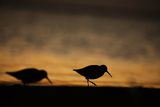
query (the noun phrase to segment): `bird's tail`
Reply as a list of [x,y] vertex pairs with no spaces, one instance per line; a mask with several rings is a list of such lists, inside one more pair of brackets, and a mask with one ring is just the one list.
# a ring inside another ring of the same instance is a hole
[[76,71],[76,69],[73,69],[73,71]]
[[80,70],[78,69],[73,69],[73,71],[76,71],[74,72],[80,73]]
[[78,69],[74,69],[72,70],[78,72],[80,70]]
[[14,75],[13,74],[12,72],[8,72],[7,70],[6,74],[10,75]]
[[7,71],[6,74],[10,74],[11,73]]

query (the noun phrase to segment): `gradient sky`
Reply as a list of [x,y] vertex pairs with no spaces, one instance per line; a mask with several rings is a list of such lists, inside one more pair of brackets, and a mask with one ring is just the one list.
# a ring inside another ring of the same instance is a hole
[[[96,64],[100,65],[105,63],[108,67],[110,72],[113,76],[111,79],[107,74],[96,80],[92,80],[99,86],[133,86],[156,87],[160,87],[160,45],[160,18],[159,14],[160,10],[155,0],[151,2],[147,1],[144,4],[144,0],[131,2],[124,0],[119,0],[121,1],[117,6],[116,0],[113,0],[109,2],[105,2],[101,3],[95,0],[91,4],[90,0],[85,1],[83,0],[76,2],[70,0],[68,1],[62,0],[55,2],[48,0],[45,2],[42,0],[33,2],[29,1],[21,2],[18,0],[12,0],[16,2],[7,2],[3,1],[0,7],[0,79],[0,83],[20,83],[16,79],[5,74],[6,71],[13,71],[31,67],[48,70],[49,77],[53,81],[53,85],[66,85],[70,86],[75,85],[87,86],[86,82],[84,78],[73,71],[71,69],[84,67],[88,65]],[[49,85],[45,79],[38,84],[45,84]]]

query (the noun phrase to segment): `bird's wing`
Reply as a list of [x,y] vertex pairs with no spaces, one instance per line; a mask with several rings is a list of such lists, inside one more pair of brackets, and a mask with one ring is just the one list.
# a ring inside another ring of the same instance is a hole
[[32,77],[30,76],[35,76],[36,74],[36,69],[32,68],[26,68],[28,69],[24,69],[12,72],[5,72],[8,74],[17,78],[18,79],[24,79]]
[[97,71],[97,68],[100,66],[96,65],[90,65],[83,68],[79,69],[74,69],[74,71],[75,71],[82,75],[91,74],[95,71]]
[[100,67],[97,65],[91,65],[87,66],[81,69],[84,69],[86,71],[94,71],[98,69]]

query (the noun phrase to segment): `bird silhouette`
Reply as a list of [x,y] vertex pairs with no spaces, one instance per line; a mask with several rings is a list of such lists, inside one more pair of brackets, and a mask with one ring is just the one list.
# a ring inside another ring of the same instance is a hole
[[106,65],[99,65],[101,66],[97,65],[90,65],[83,68],[79,69],[73,69],[73,71],[75,71],[86,78],[88,86],[89,86],[89,82],[90,82],[94,85],[96,86],[96,84],[88,79],[96,79],[104,75],[105,71],[106,72],[112,77],[112,75],[110,74]]
[[52,83],[51,80],[48,78],[47,73],[45,70],[39,70],[35,68],[25,68],[27,69],[23,69],[18,71],[10,72],[5,72],[8,74],[18,79],[19,80],[21,80],[24,85],[27,84],[37,82],[45,78],[49,81],[49,83],[53,84]]

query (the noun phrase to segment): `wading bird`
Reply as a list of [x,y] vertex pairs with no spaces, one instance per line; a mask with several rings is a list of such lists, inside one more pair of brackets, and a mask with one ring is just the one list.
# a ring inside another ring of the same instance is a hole
[[27,84],[37,82],[45,78],[49,81],[49,83],[53,84],[52,83],[50,79],[49,79],[46,71],[44,70],[39,70],[35,68],[25,68],[27,69],[23,69],[18,71],[10,72],[5,72],[8,74],[18,79],[19,80],[21,80],[24,85]]
[[104,75],[105,71],[106,72],[112,77],[112,76],[108,71],[108,69],[106,65],[99,65],[101,66],[97,65],[90,65],[83,68],[79,69],[73,69],[73,71],[75,71],[86,78],[88,86],[89,86],[89,82],[90,82],[96,86],[96,84],[88,79],[96,79]]

